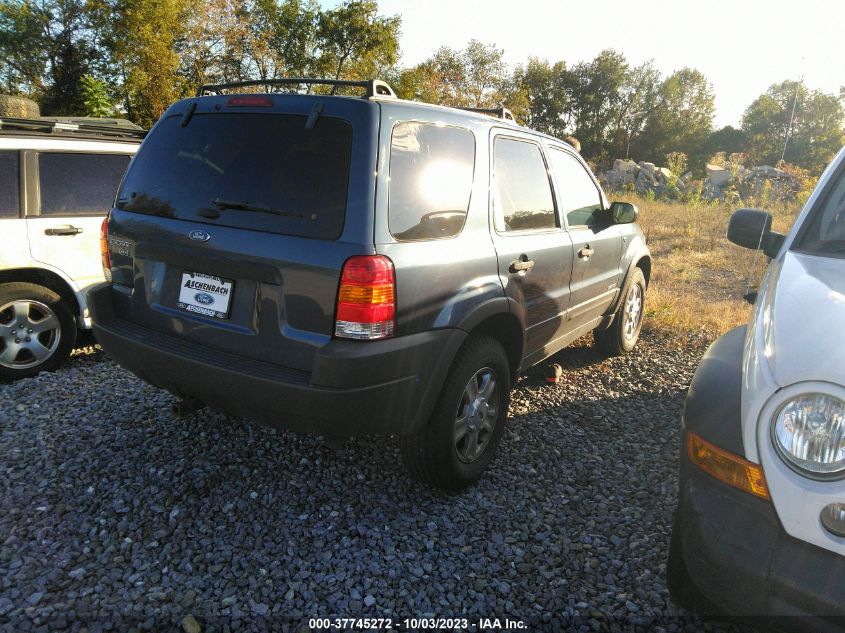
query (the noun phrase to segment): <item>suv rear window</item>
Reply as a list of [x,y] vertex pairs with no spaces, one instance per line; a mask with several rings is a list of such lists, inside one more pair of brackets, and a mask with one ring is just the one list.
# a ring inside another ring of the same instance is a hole
[[396,125],[392,132],[389,187],[389,229],[397,240],[415,240],[453,237],[461,232],[465,221],[472,187],[475,147],[474,136],[469,130],[419,122],[404,122]]
[[351,156],[352,128],[348,122],[332,117],[321,116],[313,128],[306,130],[306,116],[277,114],[221,113],[194,115],[185,127],[180,125],[181,117],[173,116],[160,122],[143,144],[126,177],[118,198],[118,208],[134,212],[282,234],[324,239],[335,239],[340,236],[344,223]]

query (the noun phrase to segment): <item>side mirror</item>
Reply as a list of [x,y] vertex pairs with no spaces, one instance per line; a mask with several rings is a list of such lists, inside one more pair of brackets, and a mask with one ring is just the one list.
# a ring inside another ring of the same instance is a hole
[[739,209],[731,216],[727,231],[727,239],[737,245],[754,250],[762,250],[764,254],[771,258],[776,256],[784,240],[784,235],[771,231],[772,215],[765,211],[756,209]]
[[638,208],[633,204],[626,202],[615,201],[610,206],[611,217],[614,224],[626,224],[636,222],[638,215]]

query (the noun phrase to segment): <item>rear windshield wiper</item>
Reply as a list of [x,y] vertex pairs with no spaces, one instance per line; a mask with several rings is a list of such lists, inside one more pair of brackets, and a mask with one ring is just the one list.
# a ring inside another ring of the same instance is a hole
[[219,209],[229,209],[249,211],[269,214],[287,217],[304,218],[303,214],[293,212],[274,208],[269,206],[253,204],[237,201],[227,200],[219,198],[215,198],[210,202]]

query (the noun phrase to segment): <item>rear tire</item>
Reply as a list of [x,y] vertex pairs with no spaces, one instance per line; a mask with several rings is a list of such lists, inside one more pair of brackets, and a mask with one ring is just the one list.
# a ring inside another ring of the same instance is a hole
[[36,284],[15,282],[0,285],[0,380],[10,381],[33,376],[40,372],[54,370],[68,357],[76,341],[77,327],[73,313],[60,296],[52,290]]
[[492,461],[504,430],[509,400],[510,384],[510,369],[505,351],[497,340],[487,336],[472,336],[460,349],[449,372],[434,410],[426,425],[420,432],[400,438],[400,453],[407,468],[415,478],[431,486],[450,492],[460,492],[477,480]]
[[644,275],[640,268],[634,268],[623,289],[619,306],[615,314],[613,322],[608,329],[594,331],[594,340],[598,349],[611,356],[616,356],[628,353],[633,350],[638,341],[642,325],[645,304],[646,286]]

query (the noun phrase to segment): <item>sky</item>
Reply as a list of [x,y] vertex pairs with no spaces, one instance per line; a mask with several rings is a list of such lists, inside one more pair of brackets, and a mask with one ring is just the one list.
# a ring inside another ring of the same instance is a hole
[[[612,48],[624,54],[630,64],[637,65],[652,59],[664,76],[687,65],[701,71],[713,85],[716,107],[715,126],[739,125],[744,110],[773,83],[802,77],[809,88],[839,95],[839,86],[845,86],[845,55],[842,51],[845,40],[845,0],[611,0],[378,0],[381,15],[401,15],[402,21],[400,42],[403,66],[412,66],[426,59],[441,45],[462,49],[471,38],[504,49],[504,58],[513,67],[533,56],[572,64],[593,59],[602,49]],[[324,7],[336,6],[340,0],[320,0]]]

